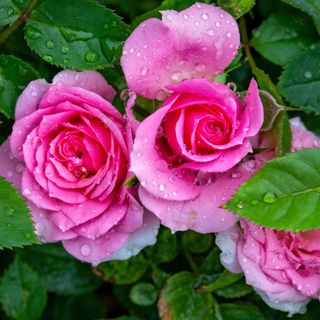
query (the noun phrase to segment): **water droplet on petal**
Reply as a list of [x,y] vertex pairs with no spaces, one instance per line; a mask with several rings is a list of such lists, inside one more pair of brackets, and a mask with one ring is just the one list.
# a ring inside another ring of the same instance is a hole
[[227,38],[230,38],[232,34],[230,33],[232,32],[227,32],[226,35]]
[[208,29],[207,32],[207,34],[212,37],[213,35],[214,37],[215,31],[215,30],[211,28],[212,29]]
[[91,247],[89,245],[85,244],[82,245],[80,250],[82,255],[86,257],[90,255],[91,253]]
[[231,178],[234,179],[238,179],[243,175],[239,172],[234,172],[233,174],[232,172]]
[[220,22],[216,22],[215,25],[218,29],[221,25],[221,23]]
[[26,195],[30,195],[31,193],[31,192],[28,188],[24,188],[23,193]]
[[204,20],[208,20],[209,17],[208,14],[204,13],[202,16],[203,21]]
[[140,72],[142,76],[145,76],[148,72],[148,68],[144,66],[144,67],[141,68]]
[[162,191],[164,191],[166,187],[164,184],[160,184],[159,186],[159,190]]

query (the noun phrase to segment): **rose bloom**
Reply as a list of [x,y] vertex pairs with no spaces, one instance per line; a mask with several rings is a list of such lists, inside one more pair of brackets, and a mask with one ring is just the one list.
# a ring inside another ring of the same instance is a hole
[[[246,282],[254,287],[256,291],[270,307],[284,311],[289,312],[289,315],[305,312],[305,305],[313,298],[318,299],[320,291],[320,230],[315,230],[297,233],[273,230],[261,227],[247,220],[241,220],[241,231],[235,226],[228,230],[217,235],[216,242],[222,251],[221,260],[224,266],[232,272],[244,272]],[[299,119],[295,118],[291,122],[293,137],[293,151],[304,148],[317,147],[320,141],[315,135],[307,131]]]
[[[233,59],[239,46],[239,32],[235,20],[226,12],[219,8],[209,5],[198,3],[183,11],[177,12],[172,10],[162,12],[162,21],[155,19],[146,20],[135,29],[125,44],[121,61],[128,85],[131,90],[147,98],[166,99],[161,107],[139,124],[134,123],[136,130],[130,169],[140,180],[139,196],[144,206],[157,215],[163,224],[175,231],[191,229],[201,232],[215,232],[225,230],[237,220],[236,216],[218,207],[229,199],[236,189],[260,164],[255,162],[254,157],[244,159],[252,150],[250,139],[257,134],[263,122],[263,108],[255,80],[251,81],[245,99],[241,99],[226,85],[209,80],[223,71]],[[239,163],[242,159],[251,161],[251,168],[244,169]],[[128,118],[132,119],[131,109],[134,102],[130,99],[128,105]]]
[[66,250],[79,259],[96,264],[102,261],[112,259],[126,259],[135,254],[147,245],[154,243],[159,223],[152,215],[146,213],[135,197],[135,191],[124,188],[123,183],[128,177],[129,155],[132,145],[132,134],[123,117],[110,102],[115,92],[98,72],[91,71],[83,72],[61,71],[53,80],[52,84],[39,80],[31,82],[18,99],[16,107],[16,119],[11,136],[0,148],[0,174],[13,183],[22,193],[27,200],[34,221],[37,234],[45,242],[61,241]]

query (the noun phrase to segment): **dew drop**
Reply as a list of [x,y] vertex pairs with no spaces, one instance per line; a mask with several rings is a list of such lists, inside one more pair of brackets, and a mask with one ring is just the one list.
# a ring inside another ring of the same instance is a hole
[[232,34],[230,33],[232,32],[227,32],[226,35],[227,38],[230,38]]
[[265,194],[263,198],[263,201],[266,203],[272,204],[273,203],[276,201],[276,195],[272,192],[269,192],[265,193]]
[[210,28],[212,29],[208,29],[207,32],[207,34],[212,37],[212,35],[213,37],[215,33],[214,29]]
[[145,76],[148,72],[148,68],[144,66],[144,67],[141,68],[140,72],[142,76]]
[[218,29],[221,25],[221,23],[220,22],[216,22],[215,25]]
[[31,239],[32,235],[30,233],[26,233],[25,236],[26,239]]
[[90,255],[91,251],[91,249],[89,245],[85,244],[82,245],[80,250],[82,255],[86,257]]
[[7,13],[9,16],[13,14],[14,12],[15,11],[11,8],[8,8]]
[[260,202],[257,200],[253,200],[252,199],[251,204],[255,206],[256,205]]
[[164,191],[166,187],[164,184],[160,184],[159,186],[159,190],[162,191]]
[[202,16],[203,21],[204,20],[208,20],[209,17],[208,14],[204,13]]
[[11,208],[7,211],[7,214],[8,216],[12,216],[14,214],[14,210],[15,209]]
[[44,55],[43,58],[44,60],[50,63],[54,62],[53,61],[53,57],[50,55]]
[[242,209],[244,206],[243,201],[240,201],[236,204],[239,209]]
[[312,73],[309,71],[305,71],[304,76],[309,79],[312,77]]
[[55,45],[53,41],[50,40],[46,42],[46,44],[47,48],[51,49],[54,48],[54,44]]
[[86,52],[85,56],[85,60],[88,62],[96,62],[99,58],[99,53],[97,51],[93,50],[90,50]]
[[31,192],[28,188],[24,188],[23,193],[26,195],[30,195],[31,193]]
[[61,49],[61,53],[66,54],[69,52],[70,48],[67,46],[63,46]]
[[26,37],[31,39],[34,40],[39,39],[42,35],[42,33],[37,29],[32,26],[28,26],[26,29]]
[[234,172],[233,174],[232,172],[231,178],[234,179],[238,179],[243,175],[239,172]]

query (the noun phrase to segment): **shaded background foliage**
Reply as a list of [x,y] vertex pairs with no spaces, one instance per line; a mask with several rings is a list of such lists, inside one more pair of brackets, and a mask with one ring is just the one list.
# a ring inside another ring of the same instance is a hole
[[[215,319],[219,320],[286,319],[286,314],[268,308],[245,282],[242,276],[231,274],[222,267],[219,261],[219,250],[214,244],[214,236],[187,232],[173,234],[162,226],[156,245],[148,248],[128,261],[107,262],[94,267],[76,260],[65,252],[60,244],[39,245],[32,229],[32,224],[23,200],[18,195],[4,180],[0,179],[0,285],[0,319],[37,319],[62,320],[119,319],[124,320],[153,319]],[[100,0],[95,1],[47,0],[0,0],[0,142],[4,141],[10,133],[14,119],[15,100],[30,80],[42,77],[49,81],[62,68],[70,68],[78,70],[98,69],[119,92],[127,87],[119,62],[122,44],[133,28],[149,17],[160,17],[159,10],[172,9],[181,10],[193,4],[193,0]],[[261,88],[272,94],[278,104],[285,105],[290,117],[299,115],[310,130],[320,135],[320,3],[315,0],[232,0],[218,0],[217,3],[239,19],[243,46],[220,80],[237,83],[238,91],[245,90],[252,76],[256,77]],[[282,129],[288,120],[284,110],[278,116],[274,126],[278,141],[278,155],[288,152],[288,132]],[[160,104],[139,98],[135,111],[142,120]],[[313,301],[308,307],[308,312],[292,319],[319,319],[320,303]],[[114,103],[123,113],[123,104],[118,94]]]

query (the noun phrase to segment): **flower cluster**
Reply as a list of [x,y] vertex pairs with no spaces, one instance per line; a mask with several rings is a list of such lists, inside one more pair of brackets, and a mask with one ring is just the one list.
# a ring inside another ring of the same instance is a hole
[[[243,99],[229,86],[212,80],[232,62],[240,45],[240,38],[237,24],[232,16],[218,7],[197,3],[180,13],[172,10],[162,11],[162,19],[148,19],[134,30],[124,45],[121,63],[129,89],[125,118],[111,103],[116,92],[97,71],[78,72],[66,70],[58,73],[50,84],[43,80],[32,81],[21,95],[16,105],[15,122],[11,136],[0,148],[0,174],[13,183],[26,199],[32,214],[37,235],[44,242],[61,242],[66,250],[78,259],[95,264],[108,260],[127,259],[136,254],[146,246],[154,244],[160,223],[174,231],[193,230],[202,233],[218,233],[216,243],[222,250],[221,259],[226,268],[233,272],[244,272],[246,280],[270,306],[292,313],[300,312],[311,298],[318,298],[320,290],[320,264],[319,231],[313,231],[296,234],[262,228],[246,220],[240,220],[241,229],[237,224],[240,217],[220,206],[229,200],[239,186],[250,177],[267,161],[275,157],[273,140],[259,134],[265,117],[257,82],[253,78]],[[293,150],[315,146],[319,141],[296,119],[291,122],[293,134]],[[140,122],[133,115],[136,95],[162,101],[161,107]],[[140,183],[129,188],[125,182],[135,176]],[[254,154],[253,147],[264,148],[262,152]]]

